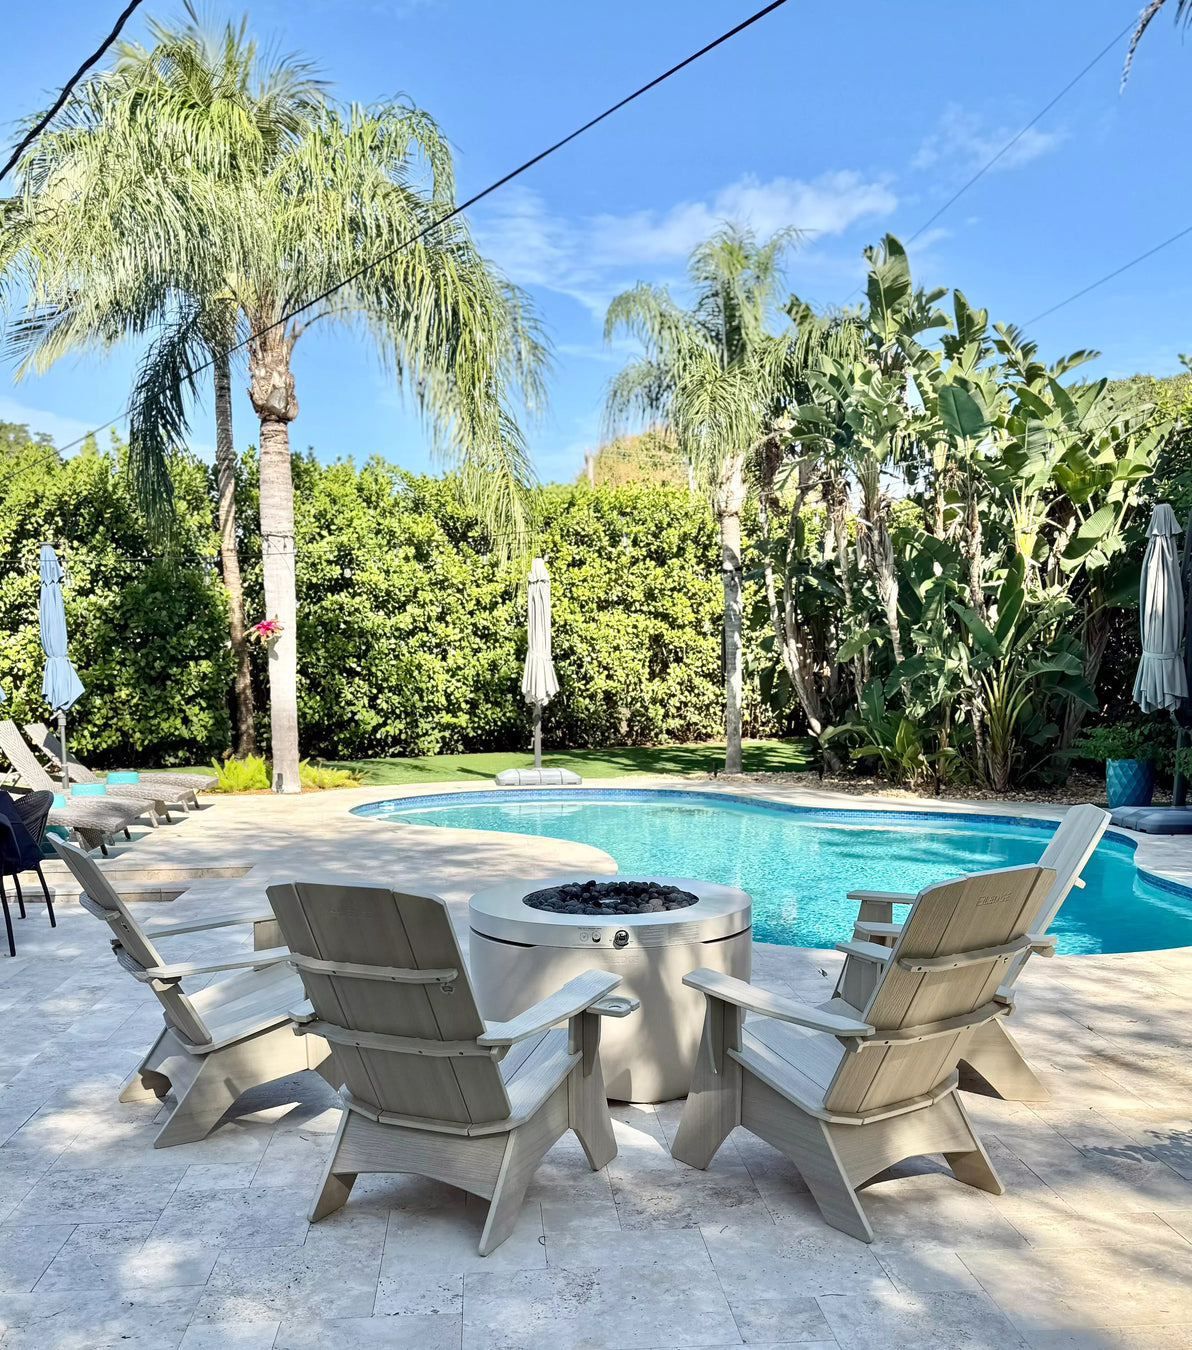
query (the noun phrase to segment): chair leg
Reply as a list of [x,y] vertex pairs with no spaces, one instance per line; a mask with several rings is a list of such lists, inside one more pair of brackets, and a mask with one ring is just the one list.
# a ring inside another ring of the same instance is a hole
[[958,1094],[954,1092],[934,1108],[938,1110],[947,1103],[949,1112],[955,1111],[959,1127],[967,1134],[972,1147],[956,1151],[945,1152],[943,1156],[957,1179],[970,1186],[997,1195],[1003,1194],[1005,1189],[984,1148],[974,1131]]
[[154,1141],[154,1148],[161,1148],[201,1140],[209,1133],[241,1094],[256,1086],[289,1076],[306,1068],[306,1049],[294,1035],[290,1023],[285,1024],[203,1056],[187,1056],[188,1061],[198,1060],[198,1070],[189,1083],[179,1084],[179,1074],[173,1077],[174,1092],[179,1096],[178,1105]]
[[13,879],[16,890],[17,901],[20,919],[25,919],[27,916],[19,874],[13,874]]
[[36,873],[42,888],[51,927],[56,927],[56,920],[51,895],[42,870],[41,864],[39,862],[36,867]]
[[1019,1046],[1003,1023],[1005,1019],[995,1018],[974,1030],[963,1054],[962,1062],[972,1068],[1001,1099],[1015,1101],[1040,1102],[1050,1100],[1050,1092],[1027,1063]]
[[[505,1151],[478,1248],[479,1255],[487,1256],[510,1236],[520,1215],[526,1191],[537,1164],[559,1136],[560,1131],[543,1134],[539,1116],[513,1131],[507,1137]],[[564,1103],[563,1129],[566,1120]]]
[[349,1197],[357,1177],[357,1172],[336,1172],[336,1164],[344,1144],[345,1138],[355,1119],[355,1113],[344,1108],[332,1150],[309,1217],[310,1223],[316,1223],[342,1207]]
[[2,906],[10,957],[15,957],[16,953],[15,941],[6,891],[3,884],[2,876],[0,876],[0,906]]
[[717,1055],[713,1041],[717,1034],[713,1018],[740,1017],[736,1009],[728,1010],[724,1004],[714,1002],[709,1004],[703,1035],[696,1060],[691,1090],[685,1102],[671,1152],[674,1158],[700,1170],[706,1169],[723,1143],[741,1120],[742,1071],[739,1064],[726,1053],[720,1055],[719,1072],[715,1062]]
[[574,1022],[575,1047],[583,1052],[583,1059],[573,1070],[568,1079],[568,1123],[579,1140],[591,1169],[596,1171],[607,1165],[618,1153],[607,1101],[599,1054],[600,1017],[589,1013],[582,1013]]
[[172,1079],[160,1070],[167,1059],[178,1054],[181,1049],[173,1035],[167,1028],[163,1030],[141,1062],[122,1086],[118,1099],[125,1104],[163,1099],[169,1091]]

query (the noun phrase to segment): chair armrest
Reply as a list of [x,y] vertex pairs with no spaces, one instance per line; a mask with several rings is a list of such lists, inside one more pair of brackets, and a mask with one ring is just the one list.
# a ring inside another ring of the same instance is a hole
[[684,976],[683,983],[704,993],[706,997],[726,1002],[761,1015],[839,1036],[866,1037],[874,1034],[874,1028],[865,1022],[828,1013],[794,1000],[759,989],[745,982],[706,968],[700,968]]
[[268,913],[249,915],[238,917],[228,917],[160,927],[145,927],[144,931],[148,937],[153,938],[178,935],[244,924],[256,924],[262,922],[276,922],[275,916],[270,910]]
[[589,970],[571,980],[555,993],[509,1021],[488,1024],[485,1033],[476,1039],[481,1046],[510,1046],[568,1020],[598,1003],[621,982],[621,977],[601,970]]
[[889,923],[857,919],[854,923],[854,936],[855,940],[859,934],[862,941],[866,937],[896,937],[900,935],[904,926],[900,923]]
[[289,1010],[288,1015],[296,1025],[296,1030],[301,1034],[300,1028],[317,1019],[317,1014],[311,1002],[308,998],[295,1007]]
[[1058,939],[1055,934],[1041,934],[1027,933],[1027,938],[1030,942],[1030,952],[1048,958],[1055,955],[1055,950]]
[[835,944],[835,949],[849,956],[883,964],[889,961],[893,949],[874,943],[862,941],[848,941]]
[[240,957],[217,962],[183,963],[144,968],[136,977],[144,982],[156,980],[178,980],[201,974],[274,965],[289,961],[292,955],[287,947],[252,952]]
[[895,904],[911,904],[917,898],[915,894],[892,892],[859,890],[846,893],[847,899],[865,902],[873,902]]

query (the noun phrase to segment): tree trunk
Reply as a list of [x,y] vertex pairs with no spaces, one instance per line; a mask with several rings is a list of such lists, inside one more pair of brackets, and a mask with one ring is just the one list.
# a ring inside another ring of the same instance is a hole
[[288,362],[293,341],[278,327],[264,332],[250,347],[250,396],[260,421],[260,520],[265,616],[280,621],[281,635],[270,642],[268,667],[274,792],[295,793],[300,792],[298,728],[296,689],[296,593],[293,492],[288,425],[299,412]]
[[717,486],[716,509],[721,541],[725,670],[725,727],[726,741],[725,774],[742,773],[742,693],[743,687],[741,525],[740,518],[745,496],[744,456],[734,455],[727,460],[722,468]]
[[230,364],[227,352],[216,350],[213,354],[213,373],[216,434],[216,459],[221,562],[223,581],[228,595],[230,644],[235,658],[234,694],[237,752],[241,757],[256,752],[253,701],[243,608],[243,593],[236,537],[235,479],[236,459],[232,430],[232,410]]
[[984,594],[982,529],[980,520],[977,497],[971,486],[966,507],[966,536],[969,577],[968,581],[969,605],[983,624],[986,619],[986,610]]

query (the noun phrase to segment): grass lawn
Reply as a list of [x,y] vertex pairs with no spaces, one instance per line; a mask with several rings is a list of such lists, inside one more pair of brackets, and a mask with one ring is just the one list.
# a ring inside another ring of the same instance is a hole
[[[607,778],[636,774],[693,774],[723,768],[724,744],[707,743],[703,744],[580,750],[543,753],[543,767],[569,768],[586,779]],[[323,761],[330,767],[350,769],[360,773],[366,785],[400,785],[448,781],[491,780],[501,769],[534,767],[532,753],[493,752],[485,753],[347,761]],[[805,741],[751,741],[743,746],[744,771],[797,771],[811,766],[811,759]]]

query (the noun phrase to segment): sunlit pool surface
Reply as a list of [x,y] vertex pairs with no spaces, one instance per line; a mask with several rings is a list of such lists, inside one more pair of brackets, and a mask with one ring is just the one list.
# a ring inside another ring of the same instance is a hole
[[[356,808],[356,814],[402,823],[536,835],[591,845],[613,856],[621,872],[694,877],[743,888],[753,897],[754,936],[759,941],[824,948],[850,937],[857,904],[844,898],[850,889],[873,889],[914,892],[929,882],[968,872],[1036,861],[1055,824],[996,816],[806,808],[704,793],[627,789],[517,789],[415,797],[379,802]],[[1085,889],[1073,889],[1053,926],[1061,953],[1129,952],[1192,945],[1192,890],[1141,873],[1134,865],[1132,843],[1104,837],[1084,871]]]

